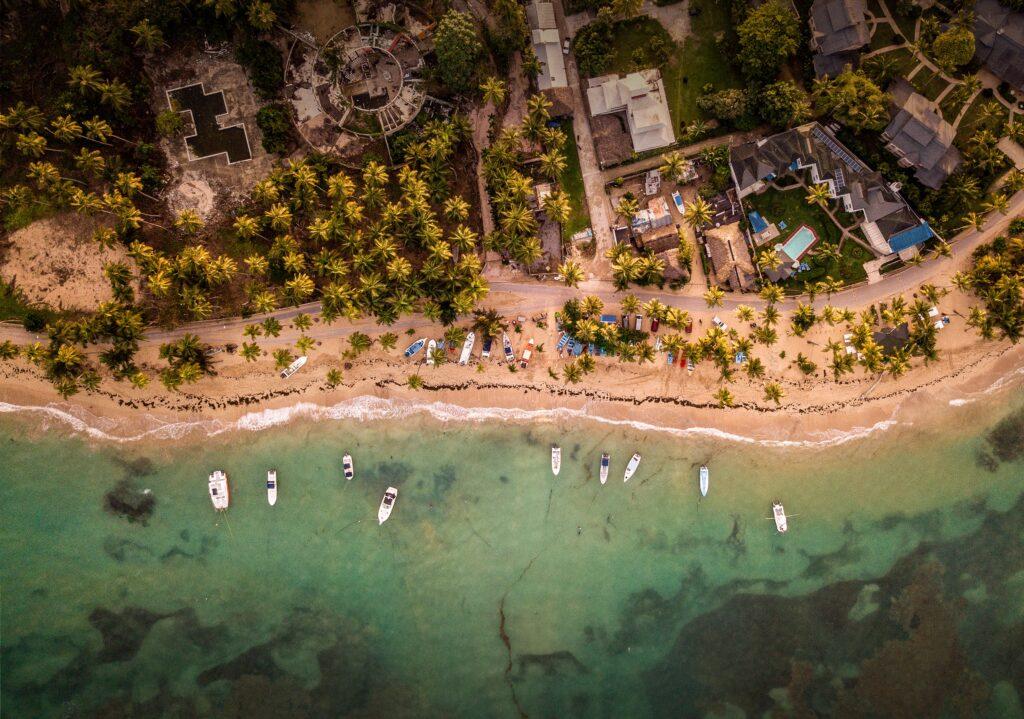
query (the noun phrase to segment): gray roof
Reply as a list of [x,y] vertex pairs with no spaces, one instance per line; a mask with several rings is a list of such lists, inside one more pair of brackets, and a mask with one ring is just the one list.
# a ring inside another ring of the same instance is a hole
[[865,0],[814,0],[811,6],[809,21],[811,36],[810,45],[817,52],[814,60],[815,72],[819,77],[827,75],[831,77],[838,75],[846,64],[856,64],[858,50],[870,42],[870,32],[865,16]]
[[976,37],[976,55],[997,76],[1018,90],[1024,91],[1024,14],[1012,11],[995,0],[978,0],[974,8],[975,16],[974,32]]
[[730,148],[730,162],[738,191],[742,196],[753,186],[770,175],[779,176],[791,173],[796,162],[804,166],[816,164],[821,182],[831,178],[839,188],[839,195],[848,194],[854,211],[862,212],[867,221],[874,222],[886,239],[899,232],[919,225],[921,220],[900,194],[889,185],[881,174],[871,169],[844,146],[826,128],[815,122],[782,132],[762,140],[746,143]]
[[947,178],[963,162],[960,153],[954,145],[955,129],[943,119],[937,105],[915,91],[911,85],[901,78],[891,88],[894,110],[894,118],[882,134],[892,146],[899,150],[902,156],[916,168],[916,177],[922,184],[937,190]]

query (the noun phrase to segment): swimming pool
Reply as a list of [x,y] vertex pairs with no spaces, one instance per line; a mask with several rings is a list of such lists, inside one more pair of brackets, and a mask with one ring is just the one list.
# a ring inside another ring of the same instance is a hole
[[806,225],[802,225],[790,236],[781,249],[787,256],[795,261],[800,259],[818,239],[813,230]]

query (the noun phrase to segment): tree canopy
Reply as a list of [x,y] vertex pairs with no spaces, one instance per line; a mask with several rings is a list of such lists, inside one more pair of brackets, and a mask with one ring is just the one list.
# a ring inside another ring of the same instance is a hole
[[854,71],[848,68],[835,78],[818,81],[815,86],[815,99],[820,109],[830,114],[838,121],[856,130],[881,130],[889,123],[888,103],[890,97],[861,71]]
[[483,46],[475,23],[470,15],[450,9],[442,18],[437,27],[435,35],[435,49],[438,61],[438,71],[441,79],[448,88],[455,92],[463,93],[475,89],[478,69],[483,55]]
[[782,0],[770,0],[750,11],[745,19],[737,28],[740,48],[738,59],[743,72],[749,81],[766,83],[774,79],[783,62],[797,51],[800,41],[800,28],[799,19]]

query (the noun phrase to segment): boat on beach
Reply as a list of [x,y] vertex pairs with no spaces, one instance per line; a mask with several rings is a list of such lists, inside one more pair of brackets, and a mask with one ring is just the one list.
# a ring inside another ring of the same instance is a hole
[[277,474],[276,470],[268,470],[266,485],[268,502],[270,506],[275,506],[277,499]]
[[346,453],[343,457],[343,466],[344,476],[346,480],[352,480],[354,477],[354,467],[352,457],[351,455]]
[[283,379],[287,379],[300,369],[307,363],[307,356],[301,356],[296,359],[285,369],[281,371],[280,376]]
[[609,453],[603,453],[601,457],[600,470],[600,482],[602,485],[606,484],[608,478],[610,463],[610,457]]
[[220,511],[227,510],[230,502],[228,477],[224,471],[220,470],[216,470],[209,475],[208,482],[208,489],[210,498],[215,510]]
[[435,339],[431,339],[427,346],[426,365],[434,365],[435,362],[434,357],[434,352],[437,348],[437,343]]
[[701,466],[699,473],[699,484],[701,495],[702,497],[707,495],[709,484],[709,471],[707,466]]
[[634,453],[634,454],[627,465],[624,475],[624,482],[628,482],[629,480],[634,474],[640,463],[641,459],[640,453]]
[[398,492],[397,488],[392,487],[388,487],[381,501],[378,512],[378,519],[379,525],[382,525],[389,517],[393,509]]
[[488,359],[490,356],[491,349],[493,341],[492,337],[485,337],[483,342],[481,358],[484,359]]
[[468,363],[475,343],[475,332],[469,332],[463,346],[459,361],[459,365],[464,366]]
[[561,459],[561,448],[557,445],[552,445],[551,450],[551,468],[554,475],[556,476],[560,473]]
[[508,364],[515,364],[515,356],[511,341],[506,333],[503,333],[502,341],[503,345],[505,358]]
[[535,343],[533,339],[530,339],[526,348],[523,350],[520,361],[520,368],[526,369],[532,356],[533,350]]
[[778,533],[786,533],[788,528],[787,522],[787,518],[781,501],[775,500],[772,505],[773,517]]
[[420,338],[408,346],[404,352],[405,358],[410,358],[422,350],[427,341],[425,338]]

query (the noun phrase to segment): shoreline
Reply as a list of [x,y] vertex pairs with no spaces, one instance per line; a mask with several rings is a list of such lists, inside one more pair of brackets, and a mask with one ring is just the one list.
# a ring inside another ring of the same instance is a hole
[[346,381],[330,390],[323,379],[331,364],[322,352],[313,355],[300,384],[285,388],[264,389],[278,377],[258,366],[237,363],[181,392],[171,393],[156,385],[138,391],[123,383],[106,382],[99,390],[61,401],[35,367],[20,362],[4,364],[0,370],[0,413],[12,416],[42,415],[42,422],[56,421],[73,432],[101,442],[178,441],[199,433],[210,438],[234,431],[259,431],[299,421],[378,421],[423,414],[439,421],[555,421],[580,419],[682,436],[707,435],[731,441],[781,447],[831,446],[867,436],[900,423],[943,423],[951,412],[1024,379],[1024,347],[1001,343],[985,348],[974,347],[945,357],[930,367],[919,367],[899,379],[856,376],[837,382],[815,379],[802,382],[784,380],[788,398],[779,407],[760,401],[755,382],[739,380],[730,386],[738,395],[735,407],[721,408],[708,397],[675,389],[671,380],[698,385],[680,369],[651,368],[647,375],[636,376],[636,366],[606,365],[577,385],[558,385],[534,368],[518,382],[516,376],[464,378],[467,368],[449,365],[424,372],[422,389],[412,390],[403,381],[410,366],[375,350],[345,367]]

